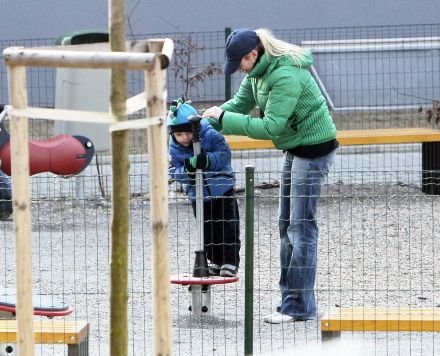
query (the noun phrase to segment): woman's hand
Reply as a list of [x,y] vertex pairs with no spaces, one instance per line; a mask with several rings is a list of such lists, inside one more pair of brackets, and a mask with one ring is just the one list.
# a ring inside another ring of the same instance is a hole
[[210,108],[206,109],[202,115],[203,118],[213,118],[218,120],[223,111],[220,107],[216,106],[214,106]]

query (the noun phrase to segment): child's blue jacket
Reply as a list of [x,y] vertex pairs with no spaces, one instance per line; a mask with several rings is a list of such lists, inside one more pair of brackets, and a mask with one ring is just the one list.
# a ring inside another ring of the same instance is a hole
[[[214,129],[207,121],[203,119],[200,126],[201,149],[208,155],[210,164],[209,169],[203,171],[204,193],[204,199],[207,200],[221,196],[235,186],[235,180],[234,173],[231,164],[231,151],[223,135]],[[170,134],[169,147],[170,159],[169,170],[170,178],[184,184],[185,192],[190,200],[195,200],[195,183],[194,174],[188,174],[185,169],[184,164],[185,158],[189,158],[194,156],[192,144],[190,147],[185,147],[177,143]]]

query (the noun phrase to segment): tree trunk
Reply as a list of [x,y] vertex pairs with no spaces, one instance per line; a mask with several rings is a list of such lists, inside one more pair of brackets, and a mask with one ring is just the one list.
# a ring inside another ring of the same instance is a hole
[[[111,264],[110,319],[110,356],[128,355],[128,320],[127,313],[128,291],[128,244],[129,222],[129,184],[128,175],[129,169],[128,130],[112,132],[111,139],[112,163],[112,210],[111,231],[112,241]],[[109,23],[110,45],[112,51],[125,51],[125,11],[124,0],[109,0]],[[127,121],[126,110],[126,95],[127,89],[125,69],[111,69],[111,111],[118,121]]]

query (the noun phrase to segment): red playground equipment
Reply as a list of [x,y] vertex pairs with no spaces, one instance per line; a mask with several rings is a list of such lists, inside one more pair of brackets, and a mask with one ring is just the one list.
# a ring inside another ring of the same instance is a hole
[[[37,141],[29,140],[29,161],[30,175],[46,172],[50,172],[57,175],[66,176],[75,175],[81,172],[88,166],[94,155],[94,146],[90,139],[83,136],[74,136],[62,134],[46,140]],[[3,110],[1,110],[0,119],[0,151],[1,169],[6,175],[11,175],[10,135],[4,127],[4,119],[7,115],[8,106],[4,106]]]

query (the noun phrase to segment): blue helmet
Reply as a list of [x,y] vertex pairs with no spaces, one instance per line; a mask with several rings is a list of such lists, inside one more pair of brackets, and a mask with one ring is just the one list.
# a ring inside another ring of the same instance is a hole
[[182,102],[184,101],[180,99],[172,103],[167,119],[167,125],[171,132],[191,132],[191,124],[187,119],[192,115],[198,115],[197,110],[193,107],[187,102]]

